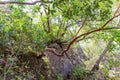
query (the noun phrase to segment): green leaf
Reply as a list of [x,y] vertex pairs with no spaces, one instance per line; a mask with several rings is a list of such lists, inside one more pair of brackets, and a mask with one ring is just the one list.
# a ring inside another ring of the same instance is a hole
[[23,26],[22,29],[23,31],[27,31],[27,30],[26,26]]
[[8,32],[9,31],[9,27],[7,26],[4,28],[5,32]]

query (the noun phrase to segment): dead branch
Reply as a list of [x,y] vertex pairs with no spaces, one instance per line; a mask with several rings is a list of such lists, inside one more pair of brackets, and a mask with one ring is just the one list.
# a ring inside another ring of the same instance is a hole
[[51,3],[47,1],[48,2],[46,2],[42,0],[38,0],[40,1],[28,2],[23,2],[11,1],[0,1],[0,4],[16,4],[29,5],[34,5],[38,3]]
[[110,40],[107,45],[105,49],[101,55],[100,55],[98,59],[95,63],[95,64],[92,69],[91,71],[94,72],[99,70],[99,65],[101,61],[109,49],[110,46],[113,41],[114,40]]

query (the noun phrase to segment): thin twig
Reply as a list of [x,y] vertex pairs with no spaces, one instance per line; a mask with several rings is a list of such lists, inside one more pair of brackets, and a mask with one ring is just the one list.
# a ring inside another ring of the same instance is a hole
[[75,36],[76,37],[79,33],[80,31],[84,26],[86,19],[85,17],[85,19],[82,24],[82,25],[78,30]]

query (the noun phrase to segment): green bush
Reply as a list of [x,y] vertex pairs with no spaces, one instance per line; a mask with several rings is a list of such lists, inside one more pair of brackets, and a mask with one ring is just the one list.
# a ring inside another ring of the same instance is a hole
[[80,65],[76,65],[76,66],[71,72],[72,79],[75,80],[79,79],[83,79],[85,75],[85,68]]

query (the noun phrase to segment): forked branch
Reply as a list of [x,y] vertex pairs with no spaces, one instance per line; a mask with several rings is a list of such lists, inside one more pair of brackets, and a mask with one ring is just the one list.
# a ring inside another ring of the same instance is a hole
[[78,39],[82,37],[87,36],[91,34],[99,31],[108,30],[116,29],[120,29],[120,28],[116,27],[109,28],[105,28],[106,25],[115,18],[119,16],[120,14],[116,16],[114,16],[107,21],[105,21],[107,22],[100,27],[100,28],[90,31],[87,32],[73,38],[71,42],[69,43],[67,48],[60,53],[58,53],[54,50],[52,49],[54,48],[46,48],[45,50],[52,53],[57,56],[61,57],[65,55],[63,54],[66,53],[70,48],[73,43]]

